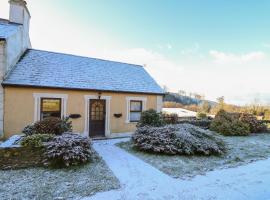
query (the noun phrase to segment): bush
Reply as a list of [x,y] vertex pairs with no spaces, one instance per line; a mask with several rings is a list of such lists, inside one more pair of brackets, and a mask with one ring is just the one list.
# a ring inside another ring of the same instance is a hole
[[184,120],[179,120],[178,123],[181,124],[185,124],[185,123],[200,127],[201,128],[205,129],[209,129],[212,121],[211,119],[188,119]]
[[208,118],[207,114],[206,114],[202,112],[198,112],[196,116],[197,119],[207,119]]
[[161,114],[156,112],[154,109],[152,109],[142,112],[140,120],[137,125],[137,127],[150,126],[158,127],[163,125],[164,123],[162,119],[162,118]]
[[53,117],[49,117],[30,125],[26,126],[22,132],[27,135],[40,134],[49,134],[60,135],[65,132],[71,132],[72,130],[72,125],[70,120],[69,122],[69,118],[60,119],[60,118]]
[[203,155],[217,155],[221,154],[225,152],[225,146],[222,140],[218,138],[215,134],[209,131],[204,130],[198,127],[188,124],[180,124],[178,125],[169,125],[162,127],[151,127],[147,126],[138,128],[135,133],[132,137],[132,140],[134,147],[140,150],[148,152],[157,153],[169,154],[173,155],[175,154],[188,155],[196,155],[194,154]]
[[85,163],[89,161],[90,161],[94,154],[94,152],[91,146],[91,140],[88,138],[77,134],[67,133],[66,134],[55,136],[53,139],[46,143],[45,148],[45,153],[44,155],[45,159],[44,164],[47,166],[57,167],[57,168],[61,167],[65,167],[77,165]]
[[239,114],[237,113],[229,113],[223,110],[220,110],[212,121],[210,126],[210,130],[215,131],[224,135],[231,136],[244,136],[249,135],[250,131],[249,125],[243,122],[239,119]]
[[169,124],[177,124],[178,122],[178,118],[179,118],[177,114],[171,113],[173,114],[163,114],[162,117],[164,121],[164,123]]
[[267,126],[259,121],[254,115],[246,113],[242,113],[240,117],[240,121],[241,121],[247,124],[249,127],[251,133],[259,133],[266,132],[267,130]]
[[24,137],[23,138],[20,143],[22,146],[27,147],[42,147],[44,142],[47,142],[53,138],[53,135],[49,134],[34,134],[36,135],[31,135]]

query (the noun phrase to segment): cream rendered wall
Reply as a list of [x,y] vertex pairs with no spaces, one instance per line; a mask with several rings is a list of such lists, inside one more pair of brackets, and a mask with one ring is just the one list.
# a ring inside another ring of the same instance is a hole
[[[85,125],[85,95],[98,95],[98,92],[88,91],[76,91],[72,90],[52,89],[23,88],[10,87],[4,87],[5,97],[4,101],[5,109],[4,117],[5,119],[4,123],[5,137],[7,137],[20,132],[27,125],[33,123],[34,120],[35,102],[33,94],[35,93],[58,94],[64,94],[68,95],[67,102],[67,109],[66,114],[80,114],[82,117],[78,119],[73,119],[72,121],[74,132],[78,132],[83,133]],[[133,132],[136,127],[136,123],[126,123],[127,110],[126,101],[126,97],[142,97],[147,99],[146,104],[146,109],[157,109],[157,105],[158,99],[162,96],[153,95],[139,94],[117,93],[103,92],[101,96],[111,96],[110,105],[110,121],[110,132],[112,137],[114,133],[118,133]],[[114,115],[116,113],[122,113],[122,118],[115,118]]]
[[[30,15],[26,5],[25,1],[21,0],[9,0],[10,6],[9,21],[13,23],[18,23],[18,30],[3,41],[0,41],[0,82],[2,83],[3,80],[13,68],[20,58],[28,48],[31,48],[31,45],[29,35],[29,27]],[[2,86],[0,86],[0,138],[3,134],[3,118],[4,120],[3,112],[4,114],[3,105],[3,101],[4,95]]]
[[[4,41],[0,41],[0,81],[2,82],[4,74],[5,69],[4,71],[6,65],[5,64],[5,41],[3,40]],[[1,85],[0,87],[0,137],[4,136],[3,135],[3,89]]]

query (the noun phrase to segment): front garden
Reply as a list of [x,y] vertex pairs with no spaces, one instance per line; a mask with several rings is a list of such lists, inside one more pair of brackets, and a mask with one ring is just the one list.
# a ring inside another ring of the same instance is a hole
[[52,118],[47,118],[28,126],[22,131],[25,135],[16,137],[19,138],[11,145],[0,149],[0,174],[1,178],[0,199],[76,199],[92,195],[97,192],[120,188],[119,182],[104,162],[93,149],[91,139],[72,132],[72,125],[68,118],[64,119]]
[[258,121],[252,115],[226,113],[225,111],[221,111],[212,122],[210,128],[215,131],[206,130],[190,124],[182,124],[166,125],[162,119],[156,112],[148,111],[142,115],[142,119],[136,132],[130,141],[121,143],[116,145],[122,148],[133,154],[167,174],[173,177],[187,178],[216,169],[234,167],[258,160],[270,157],[270,135],[267,131],[266,126]]

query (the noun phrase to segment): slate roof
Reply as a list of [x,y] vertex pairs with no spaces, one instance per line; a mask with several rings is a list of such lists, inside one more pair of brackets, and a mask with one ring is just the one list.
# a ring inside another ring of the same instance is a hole
[[27,51],[14,68],[5,79],[2,84],[3,86],[7,85],[43,87],[61,88],[74,89],[123,92],[142,93],[164,94],[161,88],[142,66],[105,60],[58,53],[31,49]]
[[7,20],[1,19],[0,20],[0,39],[6,39],[14,34],[18,30],[19,26],[19,24],[11,23]]

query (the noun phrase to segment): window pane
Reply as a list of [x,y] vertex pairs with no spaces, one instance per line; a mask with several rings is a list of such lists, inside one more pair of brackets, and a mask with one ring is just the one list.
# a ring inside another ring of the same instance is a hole
[[130,104],[130,110],[133,111],[141,111],[142,107],[142,102],[140,101],[131,101]]
[[58,99],[42,99],[42,111],[60,111],[60,100]]
[[43,98],[42,100],[41,98],[41,112],[40,117],[41,115],[41,120],[48,117],[54,117],[61,118],[61,99],[47,99]]
[[131,112],[130,115],[130,121],[135,122],[139,121],[141,116],[141,112]]

